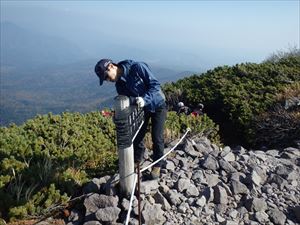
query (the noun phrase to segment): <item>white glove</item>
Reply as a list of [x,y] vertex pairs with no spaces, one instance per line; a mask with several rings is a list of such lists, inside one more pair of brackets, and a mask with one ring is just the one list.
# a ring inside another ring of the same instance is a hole
[[136,97],[136,104],[137,104],[139,108],[143,108],[145,106],[145,102],[143,98],[141,97]]

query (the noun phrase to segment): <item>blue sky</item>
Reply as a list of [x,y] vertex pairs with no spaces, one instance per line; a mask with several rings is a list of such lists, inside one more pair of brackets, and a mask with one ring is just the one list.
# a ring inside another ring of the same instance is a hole
[[226,64],[230,65],[247,61],[254,62],[260,62],[274,52],[295,46],[299,48],[300,24],[300,1],[154,1],[5,1],[1,0],[1,21],[11,21],[21,26],[39,31],[54,36],[60,36],[71,41],[87,52],[91,56],[101,55],[101,45],[112,49],[116,55],[118,50],[113,47],[129,49],[120,53],[120,58],[130,57],[133,50],[140,53],[133,56],[152,61],[165,61],[171,64],[181,62],[185,67],[200,68],[206,68]]

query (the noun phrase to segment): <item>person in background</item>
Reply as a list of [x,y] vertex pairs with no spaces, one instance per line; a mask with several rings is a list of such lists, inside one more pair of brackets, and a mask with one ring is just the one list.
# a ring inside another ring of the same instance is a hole
[[203,115],[203,111],[204,105],[201,103],[199,103],[196,107],[191,114],[196,117],[196,116]]
[[[145,150],[144,139],[146,133],[149,120],[151,119],[152,125],[151,133],[153,145],[153,159],[154,161],[162,157],[164,152],[164,126],[166,118],[167,108],[166,110],[165,96],[161,89],[160,83],[159,83],[146,63],[142,62],[138,62],[131,60],[126,60],[116,63],[115,63],[110,59],[102,59],[95,65],[95,72],[98,77],[100,82],[100,86],[106,81],[115,82],[115,86],[118,94],[127,96],[134,100],[134,103],[138,105],[138,107],[143,108],[145,113],[144,123],[134,141],[134,153],[135,163],[140,163],[144,155]],[[160,171],[162,162],[160,160],[153,168],[151,173],[152,179],[158,179],[160,175]]]
[[190,108],[186,106],[185,106],[183,102],[179,102],[177,105],[177,115],[179,115],[183,113],[183,114],[188,115],[190,114]]

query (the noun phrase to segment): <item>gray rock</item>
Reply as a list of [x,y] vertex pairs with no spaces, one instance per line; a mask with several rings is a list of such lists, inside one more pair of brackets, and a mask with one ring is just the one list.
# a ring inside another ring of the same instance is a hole
[[202,165],[204,168],[209,169],[213,171],[216,171],[219,167],[219,165],[216,159],[212,155],[208,155],[204,160],[202,163]]
[[214,215],[214,213],[215,213],[213,209],[211,209],[209,205],[205,205],[203,209],[204,213],[208,215]]
[[232,180],[231,183],[231,189],[234,194],[245,194],[249,193],[249,191],[246,185],[240,182],[241,181]]
[[190,206],[194,205],[195,201],[195,198],[191,197],[189,198],[188,198],[187,202]]
[[170,210],[171,208],[170,204],[169,203],[165,197],[164,197],[159,191],[155,193],[153,197],[154,197],[155,201],[155,203],[160,204],[162,205],[162,209],[165,210]]
[[281,190],[283,190],[284,187],[288,186],[288,182],[280,176],[276,174],[271,174],[270,179],[270,183],[274,183],[277,184],[278,188]]
[[157,204],[152,205],[148,203],[146,203],[143,211],[142,212],[142,217],[144,221],[145,224],[154,225],[165,224],[163,223],[167,220],[166,219],[163,215],[164,213],[161,209],[161,205]]
[[237,171],[229,162],[223,159],[221,159],[220,161],[219,159],[219,164],[220,168],[221,168],[227,172],[228,173],[233,173]]
[[235,155],[231,152],[230,152],[222,158],[224,159],[224,160],[228,162],[232,162],[235,161]]
[[244,155],[240,155],[239,157],[240,161],[244,162],[242,163],[247,163],[249,160],[250,156],[245,154]]
[[236,173],[232,173],[230,179],[233,180],[237,181],[241,181],[245,180],[246,176],[244,173],[238,172],[234,172]]
[[101,185],[106,183],[109,177],[105,176],[107,177],[101,177],[100,179],[96,178],[93,178],[92,181],[91,181],[83,187],[83,193],[85,194],[92,193],[96,193],[100,192]]
[[214,187],[213,186],[214,192],[214,202],[218,204],[221,204],[226,205],[228,202],[228,198],[226,190],[222,186],[218,185]]
[[220,182],[219,177],[218,175],[214,174],[206,174],[205,177],[206,177],[207,185],[210,187],[212,187],[216,185]]
[[247,177],[247,179],[246,177],[247,183],[252,183],[258,186],[261,184],[262,180],[262,179],[254,169]]
[[295,171],[292,165],[278,165],[275,170],[276,174],[277,174],[288,180],[295,180],[299,178],[299,174]]
[[171,171],[175,170],[175,166],[174,162],[170,161],[167,161],[166,165],[166,169],[169,170],[173,170]]
[[163,194],[167,193],[170,189],[169,186],[168,186],[164,183],[160,182],[159,191]]
[[195,151],[194,144],[193,146],[192,142],[188,141],[186,141],[185,147],[184,147],[187,154],[193,157],[198,157],[202,154],[198,151]]
[[269,221],[269,217],[268,214],[263,211],[258,211],[260,212],[256,212],[254,215],[255,219],[261,224],[264,224],[268,222]]
[[237,210],[239,213],[240,217],[238,217],[242,219],[246,216],[244,215],[248,215],[248,211],[244,206],[240,206],[242,207],[237,208]]
[[227,155],[227,154],[231,152],[231,148],[229,146],[225,146],[220,152],[220,156],[223,157]]
[[118,218],[119,214],[121,211],[122,210],[117,207],[108,207],[104,208],[100,208],[99,211],[98,209],[95,215],[97,219],[101,222],[115,222]]
[[155,199],[150,195],[146,195],[148,196],[145,196],[148,203],[153,204],[155,204]]
[[234,219],[236,219],[238,216],[239,212],[238,211],[234,209],[235,210],[232,210],[229,214],[230,217]]
[[265,211],[267,209],[267,205],[266,201],[262,198],[251,198],[246,201],[245,206],[249,211],[254,212]]
[[218,158],[220,153],[220,150],[218,149],[214,149],[211,153],[210,151],[210,155],[216,158]]
[[279,157],[279,151],[275,149],[270,150],[266,151],[266,154],[273,157]]
[[192,140],[194,140],[196,144],[201,144],[205,147],[207,148],[211,148],[212,143],[211,142],[207,137],[203,136],[199,136],[197,137],[196,137]]
[[140,192],[146,195],[151,194],[151,193],[154,189],[155,191],[157,190],[159,186],[158,184],[158,180],[150,180],[142,182],[141,183],[140,188],[141,188]]
[[189,179],[184,179],[182,178],[178,180],[177,185],[177,189],[179,192],[183,192],[185,190],[190,187],[191,183]]
[[189,197],[195,197],[199,196],[199,192],[196,186],[192,184],[187,188],[186,192],[186,196]]
[[166,195],[167,200],[173,205],[179,205],[181,202],[180,195],[177,191],[177,190],[172,189],[168,191]]
[[216,221],[220,223],[222,223],[226,221],[224,217],[223,217],[217,213],[216,212],[215,218],[216,216]]
[[242,170],[242,166],[239,162],[235,161],[233,161],[229,163],[233,166],[233,169],[234,167],[237,171],[241,171]]
[[289,148],[286,148],[285,147],[284,152],[288,152],[292,154],[297,157],[300,157],[300,149],[299,149],[292,147],[287,147]]
[[194,145],[194,148],[199,152],[202,154],[205,154],[206,155],[213,151],[213,149],[209,146],[208,148],[205,144],[201,143],[196,143],[196,145]]
[[205,180],[205,182],[203,183],[206,183],[206,179],[205,179],[203,171],[201,170],[195,170],[194,172],[193,170],[192,180],[200,180],[198,181],[203,182]]
[[206,202],[206,199],[204,195],[203,195],[196,201],[196,205],[201,207],[205,206]]
[[178,167],[179,165],[179,159],[178,161],[177,157],[173,158],[170,158],[169,161],[174,163],[175,167]]
[[129,205],[130,203],[128,199],[124,198],[123,199],[121,203],[122,209],[126,210],[126,212],[129,208]]
[[264,162],[268,159],[268,157],[265,152],[261,151],[255,151],[254,154],[258,159]]
[[227,184],[222,182],[222,183],[219,184],[226,190],[227,195],[232,196],[233,195],[231,190],[230,189],[230,188]]
[[267,212],[270,218],[270,219],[274,224],[279,225],[284,225],[286,220],[286,215],[281,211],[275,208],[270,208],[268,212]]
[[86,209],[86,215],[88,215],[92,213],[95,213],[99,208],[112,207],[117,206],[118,204],[118,196],[114,197],[112,196],[100,195],[95,193],[87,197],[84,201],[84,205]]
[[188,211],[189,205],[188,204],[184,202],[185,203],[181,203],[178,208],[178,212],[181,213],[186,213],[187,209]]
[[[188,162],[187,158],[180,157],[179,159],[178,157],[179,161],[179,166],[184,167],[189,166],[189,162]],[[175,165],[174,168],[167,168],[170,170],[174,170],[175,169]]]

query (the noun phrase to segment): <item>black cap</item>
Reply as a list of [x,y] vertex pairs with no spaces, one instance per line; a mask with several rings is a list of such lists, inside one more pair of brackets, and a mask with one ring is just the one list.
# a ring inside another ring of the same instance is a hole
[[104,80],[105,80],[104,74],[107,69],[108,65],[111,63],[113,63],[111,59],[102,59],[96,64],[95,68],[95,72],[99,78],[100,82],[100,86],[102,85]]

